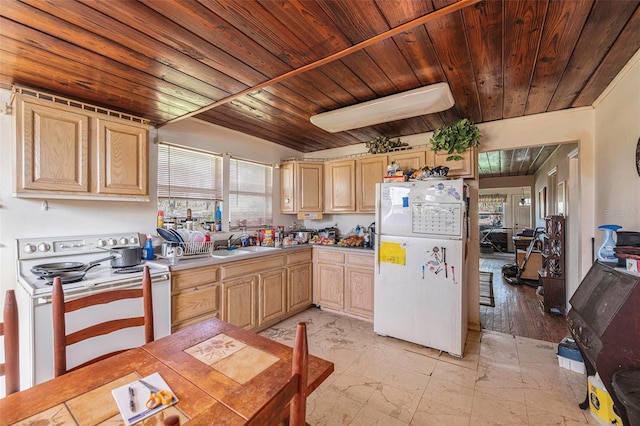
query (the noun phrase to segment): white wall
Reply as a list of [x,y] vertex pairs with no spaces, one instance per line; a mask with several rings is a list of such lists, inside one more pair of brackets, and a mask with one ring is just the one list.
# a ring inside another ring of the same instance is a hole
[[[596,163],[594,168],[595,188],[595,201],[594,218],[596,227],[603,224],[615,224],[623,226],[623,231],[640,231],[640,178],[636,170],[635,159],[636,145],[640,136],[640,49],[612,83],[604,94],[596,101],[595,128],[596,145],[595,152]],[[596,230],[596,248],[602,239],[602,232]]]
[[[155,234],[157,210],[157,145],[152,142],[158,137],[163,140],[223,153],[230,152],[237,157],[273,164],[283,158],[302,157],[301,153],[263,140],[196,120],[190,119],[157,130],[152,128],[149,135],[149,178],[150,202],[86,201],[39,199],[22,199],[12,197],[12,161],[10,153],[13,148],[14,133],[12,114],[0,114],[0,301],[4,301],[4,290],[16,287],[16,254],[15,239],[20,238],[90,234],[106,232],[127,232],[131,231]],[[279,175],[276,171],[274,186],[274,206],[276,223],[287,224],[294,217],[279,215]],[[11,91],[0,89],[0,106],[10,102]],[[42,200],[47,200],[49,207],[48,212],[41,209]]]

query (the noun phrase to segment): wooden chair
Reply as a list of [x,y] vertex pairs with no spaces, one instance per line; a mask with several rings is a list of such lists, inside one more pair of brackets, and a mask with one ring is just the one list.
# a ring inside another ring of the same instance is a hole
[[285,385],[277,391],[275,395],[271,397],[267,404],[250,419],[248,420],[247,425],[254,426],[277,425],[283,420],[282,415],[289,403],[289,426],[305,426],[308,368],[308,350],[306,329],[306,325],[303,321],[297,325],[295,341],[293,349],[292,370],[292,375]]
[[0,335],[4,337],[4,363],[0,365],[0,376],[5,376],[5,381],[6,395],[16,392],[20,390],[19,367],[19,349],[18,326],[18,315],[17,304],[14,290],[6,290],[3,318],[3,323],[0,323]]
[[[145,343],[153,342],[154,338],[151,280],[148,266],[144,266],[142,289],[131,289],[115,290],[98,293],[65,302],[62,284],[59,277],[54,279],[52,296],[54,355],[54,373],[57,378],[65,373],[125,351],[126,349],[116,351],[101,355],[67,370],[67,347],[81,341],[110,333],[115,331],[132,327],[144,326]],[[66,327],[65,314],[74,311],[92,306],[114,302],[122,299],[143,298],[143,316],[116,319],[96,324],[66,335]]]

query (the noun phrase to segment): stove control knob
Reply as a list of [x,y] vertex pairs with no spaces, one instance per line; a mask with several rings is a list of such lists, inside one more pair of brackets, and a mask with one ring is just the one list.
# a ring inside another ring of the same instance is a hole
[[123,237],[119,240],[120,244],[125,245],[129,243],[128,239],[124,237]]
[[24,246],[24,251],[29,254],[34,253],[37,249],[37,247],[33,244],[28,244]]
[[137,237],[134,236],[130,238],[129,241],[130,244],[135,245],[139,244],[139,241]]
[[51,247],[49,244],[45,243],[42,243],[38,245],[38,250],[41,252],[45,252],[49,251]]
[[107,244],[111,246],[113,246],[117,245],[117,240],[113,238],[109,238],[107,241]]
[[98,239],[97,244],[98,247],[105,247],[107,243],[106,240],[102,239]]

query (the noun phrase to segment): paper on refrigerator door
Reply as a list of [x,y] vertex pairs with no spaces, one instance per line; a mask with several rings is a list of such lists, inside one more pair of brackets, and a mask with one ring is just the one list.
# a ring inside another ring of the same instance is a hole
[[406,263],[406,250],[398,243],[382,242],[380,246],[379,252],[379,256],[380,262],[395,264],[404,266]]

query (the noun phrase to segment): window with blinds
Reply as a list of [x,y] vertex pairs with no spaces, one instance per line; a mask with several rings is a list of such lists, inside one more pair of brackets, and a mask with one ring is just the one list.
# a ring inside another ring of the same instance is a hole
[[229,174],[229,200],[230,228],[253,227],[273,224],[272,200],[273,192],[273,167],[247,161],[231,159]]
[[160,144],[158,148],[158,198],[159,210],[163,210],[167,219],[174,217],[182,218],[186,216],[187,209],[191,208],[193,218],[205,221],[214,221],[216,201],[222,201],[223,190],[222,171],[222,156],[192,149],[188,149],[167,144]]

